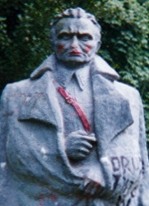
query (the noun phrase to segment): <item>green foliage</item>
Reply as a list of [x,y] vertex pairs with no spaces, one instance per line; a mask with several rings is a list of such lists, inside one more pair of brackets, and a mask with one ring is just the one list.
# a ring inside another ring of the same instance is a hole
[[99,52],[120,74],[122,79],[121,80],[138,88],[143,98],[145,110],[145,118],[146,116],[148,139],[149,137],[149,41],[149,0],[90,0],[86,1],[82,0],[69,0],[71,1],[63,0],[59,1],[47,0],[44,1],[40,0],[33,1],[25,0],[14,0],[13,2],[9,0],[1,0],[0,5],[1,10],[0,25],[1,31],[0,36],[1,58],[0,63],[1,67],[0,72],[0,88],[2,89],[6,83],[15,81],[27,77],[34,68],[48,55],[52,52],[49,35],[49,23],[54,16],[66,8],[79,6],[94,14],[102,27],[102,45]]

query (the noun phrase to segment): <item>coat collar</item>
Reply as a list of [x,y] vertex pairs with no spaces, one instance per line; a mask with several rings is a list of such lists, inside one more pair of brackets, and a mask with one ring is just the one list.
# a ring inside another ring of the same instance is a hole
[[[91,63],[92,67],[92,68],[96,68],[97,71],[106,78],[112,81],[119,79],[119,76],[117,72],[111,67],[110,66],[103,58],[97,55],[95,55],[95,57]],[[43,61],[41,65],[31,73],[30,77],[32,80],[40,78],[45,72],[49,70],[53,70],[54,67],[55,69],[56,62],[55,55],[50,55],[47,59]]]
[[60,131],[62,132],[63,130],[63,119],[61,110],[57,97],[57,92],[54,83],[52,72],[47,72],[39,78],[35,80],[34,80],[33,84],[29,84],[31,85],[30,87],[25,89],[26,92],[25,97],[26,95],[25,101],[23,100],[20,110],[18,118],[18,120],[24,121],[25,120],[30,120],[35,121],[42,122],[49,125],[52,125]]
[[66,89],[71,83],[73,81],[75,81],[76,85],[78,86],[80,90],[84,90],[85,89],[86,79],[89,81],[90,81],[90,65],[86,65],[78,69],[71,69],[71,70],[64,67],[59,67],[55,68],[53,72],[55,80],[62,86]]

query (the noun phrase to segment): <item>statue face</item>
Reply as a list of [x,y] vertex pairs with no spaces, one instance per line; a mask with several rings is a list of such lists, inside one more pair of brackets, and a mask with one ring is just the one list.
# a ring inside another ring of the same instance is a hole
[[97,51],[98,50],[99,40],[99,31],[97,27],[88,19],[84,18],[66,18],[62,19],[57,23],[55,33],[54,50],[58,59],[64,62],[74,62],[78,63],[89,62],[93,57]]

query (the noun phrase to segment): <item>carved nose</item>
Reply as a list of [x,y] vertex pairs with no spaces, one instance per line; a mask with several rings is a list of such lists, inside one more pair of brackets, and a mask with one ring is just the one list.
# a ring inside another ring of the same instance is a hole
[[73,36],[71,44],[71,47],[74,48],[78,47],[78,40],[76,36]]

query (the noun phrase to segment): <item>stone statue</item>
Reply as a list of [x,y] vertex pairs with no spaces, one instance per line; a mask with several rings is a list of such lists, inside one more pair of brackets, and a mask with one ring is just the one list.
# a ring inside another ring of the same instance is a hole
[[3,92],[1,99],[1,108],[0,149],[0,205],[5,206],[123,206],[149,206],[149,198],[147,201],[147,185],[143,184],[148,180],[148,161],[145,140],[145,134],[142,105],[138,91],[131,87],[122,83],[118,82],[119,75],[102,58],[96,54],[100,46],[101,40],[101,29],[94,16],[80,8],[70,9],[57,16],[53,22],[51,32],[51,37],[54,53],[47,58],[38,68],[34,70],[29,79],[7,85]]

